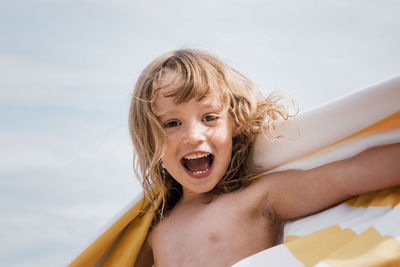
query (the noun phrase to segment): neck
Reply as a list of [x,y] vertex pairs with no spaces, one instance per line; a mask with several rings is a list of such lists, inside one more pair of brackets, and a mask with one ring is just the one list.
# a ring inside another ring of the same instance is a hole
[[197,193],[185,190],[183,190],[183,195],[180,201],[178,202],[183,203],[188,203],[196,201],[208,202],[211,196],[209,192],[201,193]]

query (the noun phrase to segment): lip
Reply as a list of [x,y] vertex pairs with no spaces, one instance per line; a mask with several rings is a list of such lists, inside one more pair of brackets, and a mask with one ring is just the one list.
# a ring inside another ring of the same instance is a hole
[[198,179],[206,178],[206,177],[210,175],[213,169],[214,164],[214,160],[211,165],[205,172],[199,173],[194,173],[190,171],[183,166],[182,166],[186,173],[193,178]]

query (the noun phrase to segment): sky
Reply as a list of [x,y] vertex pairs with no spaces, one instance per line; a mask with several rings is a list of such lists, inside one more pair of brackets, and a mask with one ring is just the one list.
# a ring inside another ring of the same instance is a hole
[[87,245],[110,219],[142,190],[132,170],[132,147],[129,136],[127,118],[132,88],[141,71],[157,56],[172,49],[193,48],[205,50],[215,54],[254,81],[266,94],[276,90],[289,92],[297,101],[302,111],[400,74],[400,1],[396,0],[301,0],[297,1],[279,0],[173,0],[169,1],[43,0],[18,1],[2,0],[0,6],[0,266],[64,266]]

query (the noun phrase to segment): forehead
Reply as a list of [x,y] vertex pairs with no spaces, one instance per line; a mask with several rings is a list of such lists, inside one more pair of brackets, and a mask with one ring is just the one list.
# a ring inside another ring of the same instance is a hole
[[161,89],[155,100],[155,109],[158,116],[168,115],[168,114],[172,115],[181,112],[185,112],[194,109],[202,110],[206,111],[208,109],[214,109],[218,112],[222,108],[222,104],[218,97],[206,97],[200,100],[194,98],[186,102],[178,104],[174,102],[174,97],[166,96],[161,92],[168,89]]
[[179,86],[181,86],[183,82],[182,81],[178,76],[178,75],[175,70],[165,69],[161,75],[158,81],[158,88],[162,88],[158,93],[164,94],[168,93],[172,91]]
[[[192,88],[189,90],[193,90],[198,91],[194,93],[192,98],[188,99],[188,101],[180,103],[177,103],[176,98],[176,93],[180,91],[176,91],[182,89],[182,91],[188,90],[188,88],[184,87],[182,79],[176,71],[168,69],[166,69],[160,77],[158,83],[158,88],[160,88],[156,93],[155,103],[155,108],[157,113],[161,112],[161,113],[179,106],[183,106],[187,104],[193,105],[194,104],[204,108],[211,107],[218,108],[222,106],[222,102],[215,92],[214,93],[210,92],[203,98],[199,99],[200,96],[202,96],[202,90],[197,88]],[[196,93],[198,94],[196,97]]]
[[155,102],[155,111],[157,116],[161,119],[166,116],[170,116],[186,114],[193,112],[191,111],[198,112],[196,111],[207,112],[221,112],[223,108],[222,104],[218,98],[212,97],[208,97],[198,100],[194,98],[187,102],[182,103],[178,104],[174,102],[173,97],[166,97],[162,95],[157,95]]

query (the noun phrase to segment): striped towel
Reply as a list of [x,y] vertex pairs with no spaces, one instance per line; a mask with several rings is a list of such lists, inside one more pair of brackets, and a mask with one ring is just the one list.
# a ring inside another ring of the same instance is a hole
[[[370,147],[374,146],[400,142],[400,77],[396,77],[300,114],[282,126],[280,135],[285,137],[282,141],[272,142],[260,136],[257,140],[250,159],[260,172],[270,170],[270,172],[288,169],[309,169],[330,162],[352,156]],[[255,266],[400,266],[400,204],[400,187],[388,189],[358,196],[325,211],[286,224],[284,232],[284,243],[258,253],[242,260],[234,265],[235,267]],[[146,236],[154,214],[150,211],[144,216],[138,216],[140,210],[151,208],[148,202],[140,195],[115,217],[94,240],[69,266],[116,266],[121,267],[133,265]],[[265,150],[274,157],[264,157]]]

